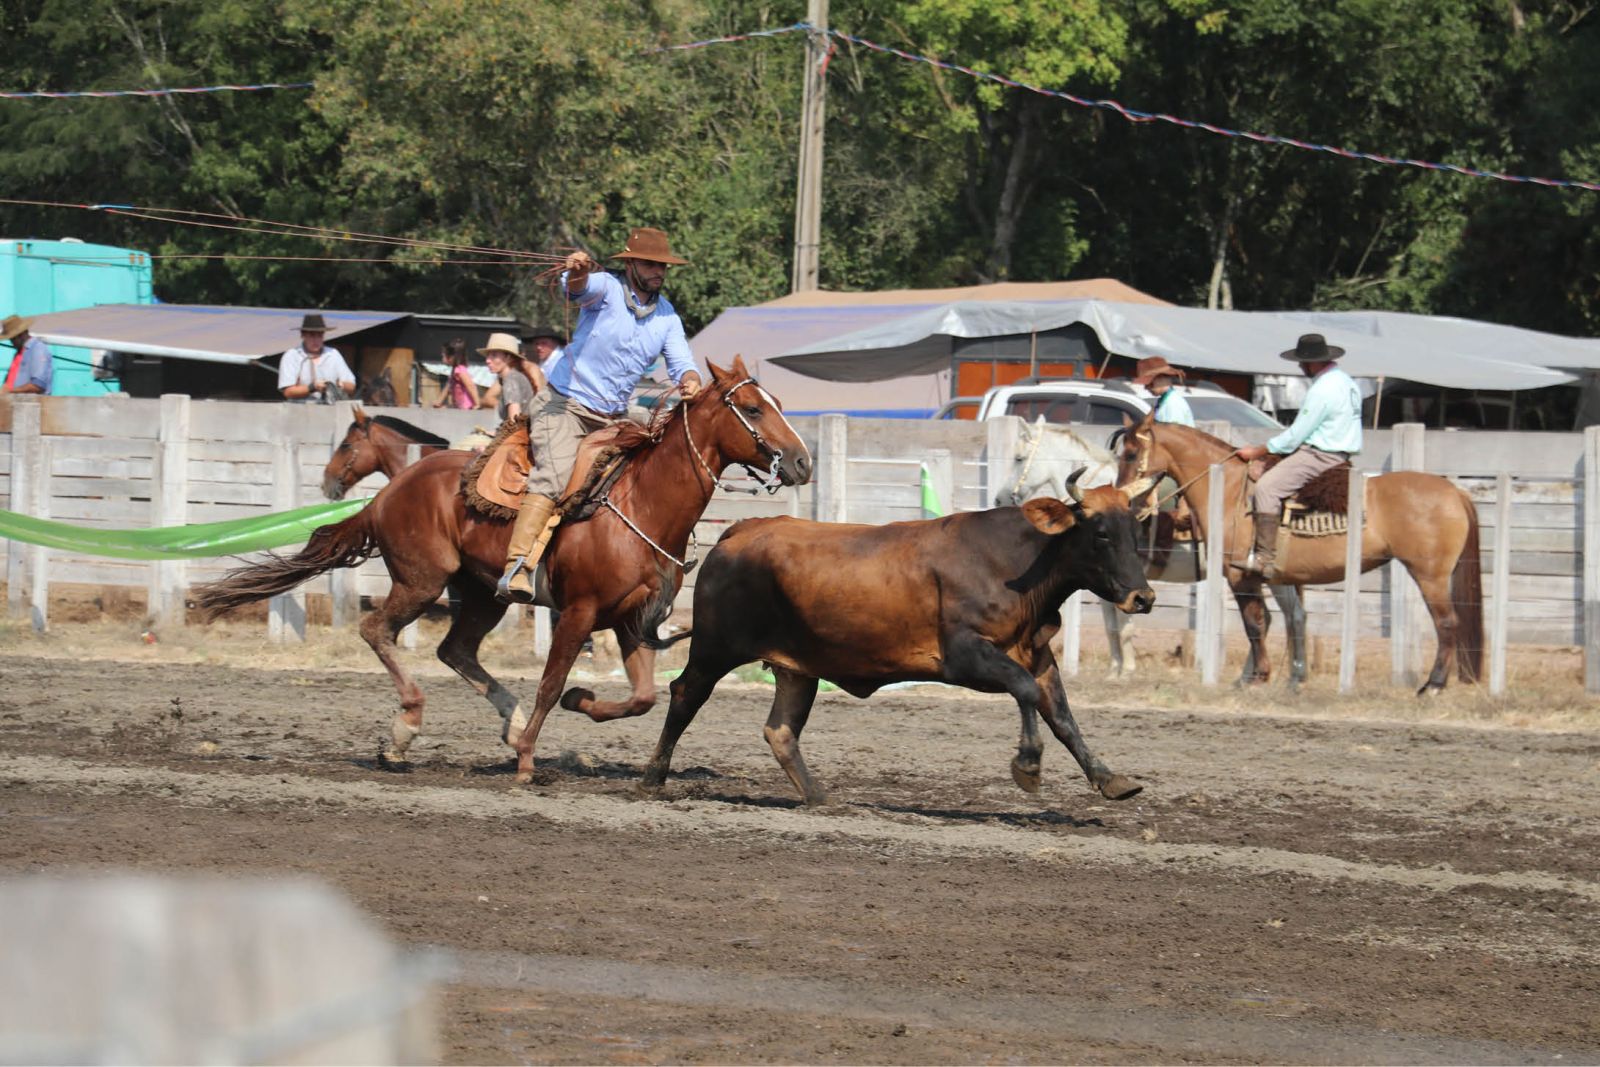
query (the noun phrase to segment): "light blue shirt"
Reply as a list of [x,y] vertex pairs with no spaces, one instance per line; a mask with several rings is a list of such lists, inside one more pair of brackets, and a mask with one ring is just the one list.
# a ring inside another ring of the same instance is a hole
[[1155,409],[1155,422],[1177,424],[1193,428],[1195,423],[1191,408],[1184,396],[1175,387],[1171,387],[1158,398]]
[[1268,451],[1277,454],[1290,454],[1303,444],[1325,452],[1357,453],[1362,448],[1361,397],[1356,381],[1335,365],[1318,375],[1313,380],[1295,420],[1287,429],[1267,442]]
[[43,394],[50,394],[53,377],[53,359],[48,345],[41,338],[31,336],[14,358],[20,359],[22,363],[14,383],[14,387],[20,387],[30,383],[37,386]]
[[623,415],[639,379],[660,355],[665,355],[668,373],[675,383],[695,369],[681,320],[666,297],[658,295],[655,311],[639,319],[625,303],[624,282],[608,272],[590,273],[584,292],[575,295],[566,290],[567,273],[563,272],[560,285],[580,310],[576,328],[562,360],[547,376],[552,389],[595,411],[611,415]]

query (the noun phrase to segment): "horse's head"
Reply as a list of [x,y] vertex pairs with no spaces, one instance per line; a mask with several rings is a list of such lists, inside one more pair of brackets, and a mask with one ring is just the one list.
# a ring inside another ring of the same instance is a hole
[[1110,445],[1117,462],[1116,486],[1125,490],[1132,500],[1149,492],[1168,471],[1171,460],[1165,449],[1157,440],[1155,414],[1151,412],[1137,423],[1124,415],[1124,427],[1113,435]]
[[368,475],[380,468],[379,450],[371,439],[371,421],[362,408],[356,407],[353,420],[344,437],[334,451],[323,472],[322,489],[329,500],[340,500],[351,487]]
[[750,376],[741,357],[736,356],[731,370],[707,363],[713,381],[686,405],[685,417],[693,420],[692,434],[697,446],[713,445],[724,466],[739,464],[758,472],[763,471],[785,485],[800,485],[810,481],[812,461],[805,444],[783,414],[779,402]]

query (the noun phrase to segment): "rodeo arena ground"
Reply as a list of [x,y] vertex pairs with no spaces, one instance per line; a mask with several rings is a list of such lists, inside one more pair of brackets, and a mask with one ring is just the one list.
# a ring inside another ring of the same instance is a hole
[[[1146,418],[1105,446],[1105,426],[783,414],[743,360],[711,361],[701,395],[657,419],[589,519],[572,516],[546,558],[562,613],[493,600],[510,520],[467,501],[475,454],[443,447],[483,421],[477,411],[127,397],[17,397],[0,402],[8,619],[0,628],[0,1060],[7,1062],[1000,1062],[1600,1063],[1600,667],[1595,646],[1598,427],[1576,433],[1448,432],[1407,424],[1367,432],[1345,518],[1368,531],[1359,552],[1342,535],[1258,646],[1224,600],[1236,533],[1206,540],[1238,493],[1216,436],[1261,441],[1272,431],[1169,432]],[[1462,534],[1408,549],[1420,512],[1386,515],[1384,480],[1441,494]],[[1158,473],[1192,486],[1199,471],[1230,490],[1144,512]]]

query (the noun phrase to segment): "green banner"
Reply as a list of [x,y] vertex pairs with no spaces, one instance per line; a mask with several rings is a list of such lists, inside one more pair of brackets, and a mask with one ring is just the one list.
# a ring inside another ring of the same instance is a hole
[[0,537],[87,555],[146,560],[199,558],[234,555],[304,543],[315,528],[342,520],[360,510],[369,499],[356,498],[232,521],[138,530],[97,529],[71,525],[0,510]]

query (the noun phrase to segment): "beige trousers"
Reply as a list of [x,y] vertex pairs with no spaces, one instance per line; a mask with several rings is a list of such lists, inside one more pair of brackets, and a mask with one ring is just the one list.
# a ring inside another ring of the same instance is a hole
[[1344,454],[1323,452],[1307,446],[1301,446],[1271,469],[1256,484],[1253,497],[1254,513],[1279,517],[1283,502],[1316,476],[1345,462],[1347,458]]
[[529,436],[533,457],[533,466],[526,486],[529,493],[557,499],[563,494],[574,466],[579,446],[583,438],[613,421],[588,409],[570,398],[551,391],[548,400],[531,414]]

